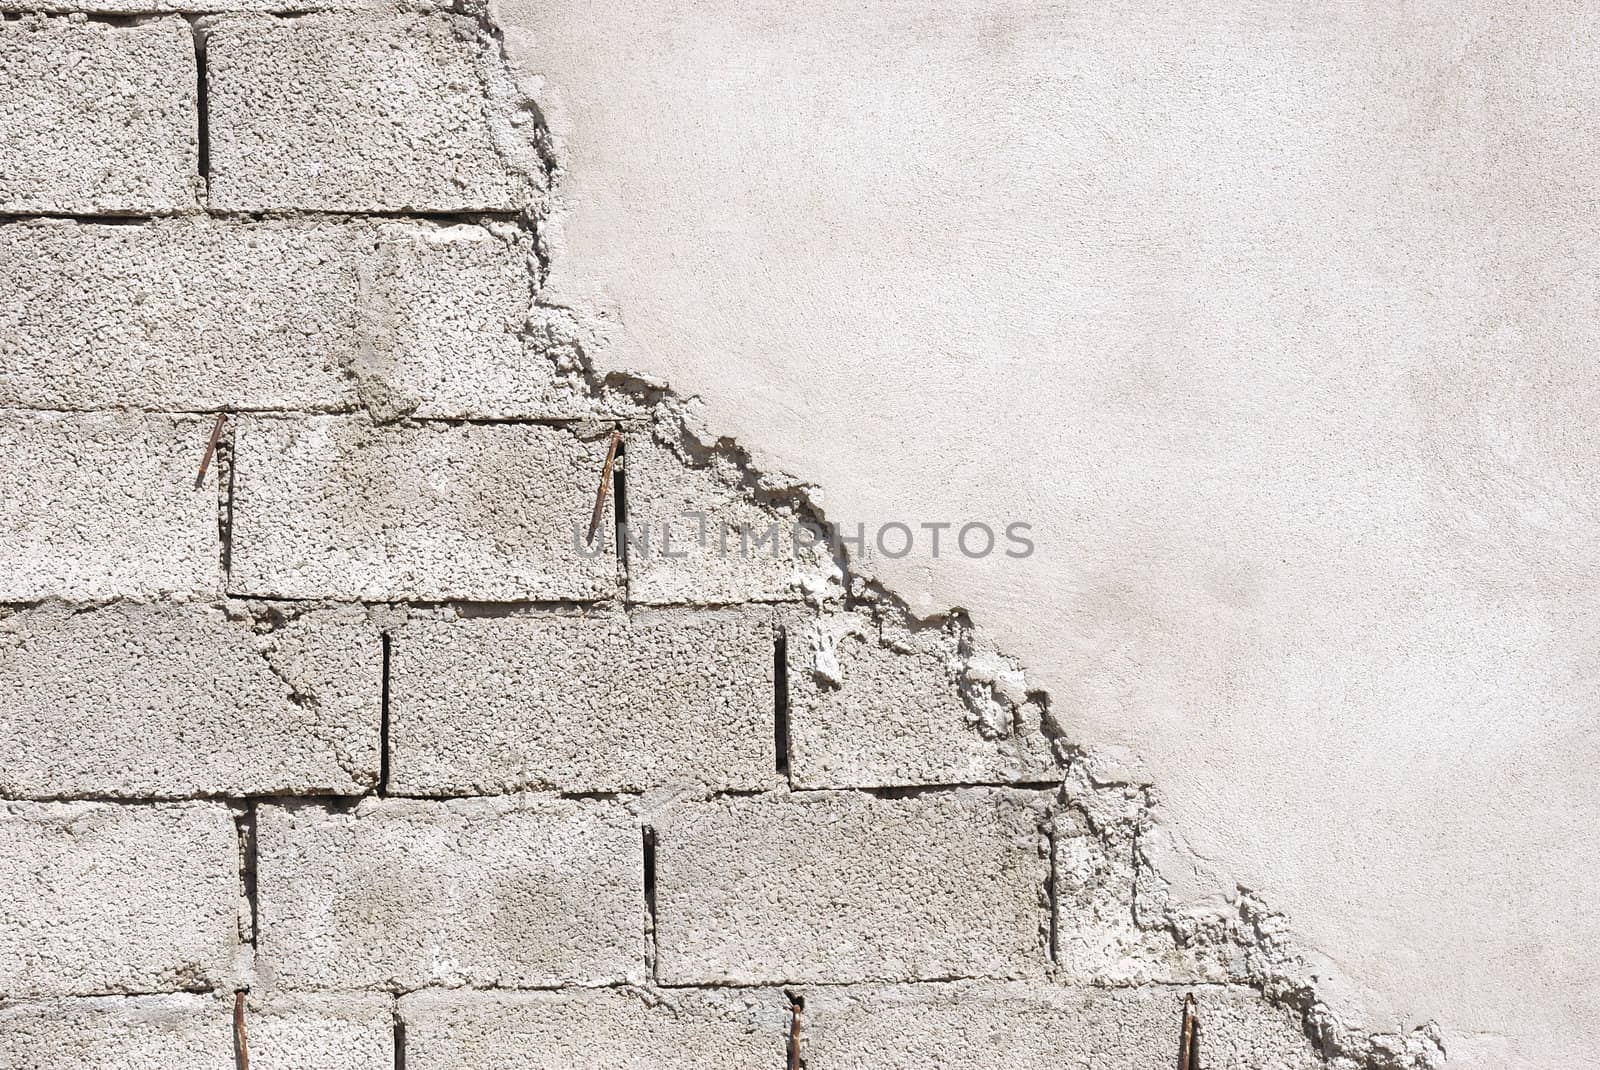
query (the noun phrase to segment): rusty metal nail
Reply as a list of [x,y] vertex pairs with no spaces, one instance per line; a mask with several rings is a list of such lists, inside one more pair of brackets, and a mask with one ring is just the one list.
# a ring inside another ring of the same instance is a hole
[[236,1064],[237,1070],[249,1070],[249,1060],[245,1028],[245,1012],[247,993],[239,990],[236,994],[234,1010],[234,1033]]
[[592,544],[603,515],[605,499],[610,487],[615,460],[622,438],[620,431],[614,431],[611,437],[586,541]]
[[195,483],[195,489],[199,489],[203,486],[205,477],[219,441],[226,414],[225,412],[219,412],[217,416],[201,461]]
[[791,1002],[791,1017],[788,1052],[787,1070],[800,1070],[801,1064],[800,1054],[801,1050],[801,1003],[796,999]]
[[1196,1041],[1197,1027],[1197,1003],[1193,993],[1187,993],[1184,998],[1180,1039],[1179,1070],[1199,1070]]

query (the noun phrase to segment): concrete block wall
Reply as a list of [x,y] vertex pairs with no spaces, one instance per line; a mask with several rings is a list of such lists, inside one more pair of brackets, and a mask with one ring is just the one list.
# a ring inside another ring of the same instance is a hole
[[[1200,995],[1207,1067],[1293,1067],[1320,1062],[1295,1011],[1261,1000],[1235,946],[1141,918],[1141,791],[1079,784],[1047,701],[957,619],[920,625],[827,549],[790,540],[789,524],[818,519],[803,498],[769,488],[734,447],[697,441],[668,393],[623,395],[594,377],[540,294],[539,230],[552,177],[535,109],[512,93],[490,25],[474,14],[270,0],[0,0],[0,573],[0,1070],[77,1066],[299,1068],[1145,1066],[1176,1058],[1181,993]],[[615,475],[588,540],[602,469],[616,442]],[[214,460],[198,469],[221,414]]]

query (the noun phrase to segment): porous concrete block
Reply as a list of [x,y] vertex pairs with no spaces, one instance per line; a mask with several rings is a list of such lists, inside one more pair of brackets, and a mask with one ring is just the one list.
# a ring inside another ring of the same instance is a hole
[[235,605],[117,604],[78,612],[60,602],[0,615],[0,778],[0,796],[42,798],[67,796],[168,797],[232,794],[358,794],[377,781],[381,698],[381,638],[360,607],[300,613],[286,619],[281,613]]
[[[1176,1064],[1184,989],[1156,987],[1138,989],[1062,988],[1024,984],[952,984],[891,986],[874,989],[819,988],[805,991],[804,1053],[807,1070],[921,1070],[926,1067],[1007,1067],[1016,1070],[1057,1070],[1062,1067],[1092,1067],[1096,1070],[1144,1070]],[[1249,989],[1199,988],[1200,1059],[1196,1065],[1212,1070],[1291,1070],[1324,1066],[1289,1012],[1268,1004]]]
[[294,989],[415,989],[427,986],[527,987],[638,982],[643,958],[643,848],[638,823],[617,803],[523,796],[488,800],[435,801],[366,799],[351,811],[311,806],[261,806],[257,818],[258,974],[270,983]]
[[208,989],[228,978],[238,941],[241,897],[239,845],[233,817],[225,806],[207,803],[138,805],[80,802],[58,803],[0,803],[0,903],[5,903],[6,921],[0,928],[0,998]]
[[[245,1024],[250,1070],[379,1070],[395,1066],[394,999],[384,994],[357,992],[300,993],[273,991],[264,994],[252,992],[246,1001]],[[224,1020],[232,1022],[231,1000]]]
[[626,443],[627,545],[625,549],[629,601],[647,604],[720,604],[753,601],[797,600],[801,597],[802,579],[828,567],[825,544],[810,548],[811,534],[796,536],[796,519],[784,507],[762,505],[731,458],[715,453],[691,464],[648,431],[631,434]]
[[652,993],[648,1001],[640,992],[614,990],[508,993],[428,992],[402,997],[399,1010],[405,1026],[407,1066],[422,1070],[469,1066],[481,1070],[748,1070],[753,1067],[781,1066],[787,1042],[789,1018],[785,996],[771,989],[738,991],[686,990]]
[[[233,995],[180,994],[40,1000],[0,1008],[0,1070],[93,1070],[112,1066],[128,1070],[208,1070],[235,1065]],[[388,1067],[393,1063],[393,1001],[386,996],[369,993],[251,994],[247,1001],[244,1025],[250,1066],[259,1070],[347,1070],[351,1067]]]
[[286,224],[221,224],[202,219],[182,219],[131,226],[48,221],[0,225],[0,404],[59,409],[123,407],[187,410],[274,408],[320,410],[354,405],[356,388],[346,369],[356,345],[357,253],[371,248],[370,233],[351,227]]
[[54,409],[256,410],[349,411],[363,404],[378,418],[573,418],[588,411],[558,367],[523,338],[533,301],[529,245],[517,232],[426,223],[228,222],[188,217],[129,226],[39,219],[0,226],[0,405]]
[[529,344],[527,326],[533,307],[532,250],[518,232],[470,225],[444,226],[399,222],[381,225],[369,274],[362,282],[369,343],[356,363],[366,405],[378,417],[513,419],[579,417],[588,411],[553,362]]
[[604,459],[605,444],[562,429],[530,425],[456,425],[378,426],[357,417],[243,418],[237,421],[230,591],[241,594],[298,598],[465,600],[578,600],[611,597],[617,588],[614,555],[583,544]]
[[0,213],[159,213],[191,207],[198,166],[197,76],[193,38],[187,23],[176,17],[118,26],[59,18],[30,17],[0,23],[0,171]]
[[390,790],[396,794],[465,795],[524,790],[629,791],[682,782],[743,789],[768,787],[776,780],[774,729],[774,642],[771,618],[759,611],[643,611],[632,615],[573,616],[548,614],[476,619],[413,619],[393,636],[390,659]]
[[223,17],[205,30],[210,114],[210,205],[221,210],[304,209],[338,211],[420,211],[513,210],[528,202],[530,183],[500,152],[516,135],[510,115],[500,115],[480,66],[480,43],[473,19],[443,14],[380,17],[328,14],[289,19],[265,16]]
[[891,799],[844,792],[799,793],[683,804],[653,820],[657,838],[656,923],[659,977],[666,984],[828,982],[931,979],[958,976],[1025,978],[1044,974],[1047,864],[1033,799],[1024,793],[974,789]]
[[215,464],[203,489],[195,490],[196,471],[213,422],[203,417],[158,415],[29,413],[0,410],[0,555],[0,602],[32,601],[53,597],[82,601],[118,598],[207,597],[220,587],[220,553]]
[[791,779],[797,787],[882,787],[911,785],[1044,781],[1058,773],[1049,740],[1042,730],[1040,706],[1027,700],[1012,701],[996,694],[990,681],[975,679],[972,666],[948,630],[885,636],[875,619],[858,613],[788,614],[785,630]]
[[232,1058],[231,1015],[213,995],[182,994],[54,999],[0,1007],[0,1070],[97,1070],[114,1066],[122,1070],[209,1070],[228,1065]]

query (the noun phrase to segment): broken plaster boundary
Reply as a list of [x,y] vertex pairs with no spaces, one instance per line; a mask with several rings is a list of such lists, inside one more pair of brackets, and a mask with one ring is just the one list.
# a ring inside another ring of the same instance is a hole
[[[1289,921],[1243,884],[1222,892],[1232,912],[1196,913],[1175,909],[1150,851],[1151,832],[1164,825],[1158,791],[1153,784],[1103,775],[1099,770],[1115,766],[1067,740],[1047,690],[1020,686],[1026,671],[1013,657],[982,651],[984,665],[1008,665],[1012,687],[995,687],[993,678],[972,680],[972,692],[1013,707],[1030,702],[1041,710],[1039,722],[1062,768],[1062,794],[1089,815],[1101,799],[1114,810],[1128,792],[1136,796],[1134,916],[1139,929],[1170,934],[1181,946],[1224,943],[1240,951],[1245,974],[1238,980],[1260,992],[1263,999],[1296,1013],[1307,1036],[1333,1065],[1351,1070],[1438,1070],[1445,1058],[1441,1030],[1431,1021],[1405,1032],[1370,1032],[1344,1017],[1319,991],[1310,964],[1291,936]],[[598,370],[590,352],[604,347],[605,323],[581,308],[547,302],[540,296],[548,277],[549,253],[542,236],[548,218],[560,212],[561,150],[536,106],[540,151],[547,170],[533,241],[539,260],[535,306],[568,318],[558,343],[603,411],[617,408],[619,399],[629,399],[631,408],[654,412],[658,438],[689,466],[735,472],[737,488],[764,504],[779,506],[803,523],[824,531],[833,530],[813,485],[789,475],[760,469],[751,451],[732,438],[709,430],[694,396],[679,396],[666,384],[644,374]],[[864,613],[906,632],[945,629],[957,638],[963,660],[971,665],[981,632],[961,606],[925,615],[914,614],[908,602],[835,543],[831,549],[838,584],[824,594],[802,589],[820,621],[824,608]],[[485,37],[504,61],[503,34],[485,12],[479,15]],[[1090,821],[1091,830],[1106,835]]]

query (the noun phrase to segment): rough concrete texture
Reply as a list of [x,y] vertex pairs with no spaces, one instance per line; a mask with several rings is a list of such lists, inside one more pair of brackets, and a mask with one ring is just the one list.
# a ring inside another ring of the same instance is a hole
[[1176,1065],[1182,993],[1196,991],[1201,1025],[1198,1065],[1211,1070],[1292,1070],[1325,1065],[1308,1043],[1291,1016],[1262,1002],[1255,991],[1231,988],[1110,990],[1011,983],[891,986],[875,989],[818,988],[805,990],[805,1065],[808,1070],[915,1070],[927,1067],[1006,1067],[1018,1070],[1145,1070]]
[[1047,925],[1045,894],[1048,867],[1035,802],[1024,793],[973,789],[894,799],[835,792],[720,799],[673,808],[651,821],[657,837],[655,915],[659,978],[665,984],[827,982],[975,977],[1026,978],[1042,975],[1047,957],[1040,934]]
[[952,628],[884,632],[879,622],[868,614],[846,612],[788,616],[786,630],[790,761],[793,782],[800,787],[871,787],[1049,780],[1059,769],[1041,724],[1042,709],[1022,693],[1002,697],[993,689],[994,672],[979,682],[985,665],[966,656]]
[[544,419],[591,415],[553,363],[531,343],[527,325],[533,305],[530,243],[517,231],[502,227],[446,226],[394,223],[380,226],[376,260],[363,284],[369,346],[355,364],[368,408],[381,419],[406,414],[421,418]]
[[0,750],[0,795],[16,798],[64,796],[169,797],[221,794],[359,794],[378,780],[381,648],[378,631],[358,606],[283,617],[278,611],[235,604],[186,606],[122,604],[76,611],[61,602],[0,615]]
[[289,988],[414,990],[426,986],[527,987],[638,982],[643,959],[642,838],[635,820],[617,803],[526,796],[449,802],[367,799],[349,811],[297,805],[260,807],[257,820],[258,974],[270,984]]
[[50,221],[0,225],[0,404],[75,410],[116,407],[195,410],[259,408],[323,409],[350,405],[356,393],[340,362],[350,358],[357,326],[355,253],[371,240],[352,227],[275,224],[235,226],[187,218],[135,226]]
[[[250,1070],[384,1070],[395,1066],[394,1002],[387,995],[353,992],[323,993],[297,993],[273,991],[262,994],[252,992],[246,1003],[245,1027]],[[214,1031],[218,1021],[232,1022],[231,999],[224,1013],[212,1019]]]
[[[150,996],[100,997],[36,1001],[0,1008],[0,1070],[93,1070],[111,1065],[123,1070],[209,1070],[237,1064],[234,1043],[234,1003],[232,995],[167,994]],[[359,993],[307,995],[275,992],[269,996],[252,995],[246,1003],[245,1034],[250,1066],[264,1070],[347,1070],[354,1067],[388,1067],[393,1065],[393,1003],[387,996]]]
[[226,806],[215,804],[173,804],[130,806],[88,802],[46,803],[0,803],[0,902],[6,903],[6,923],[0,927],[0,998],[203,989],[223,983],[230,973],[238,940],[241,895],[238,842],[233,818]]
[[422,1070],[469,1066],[479,1070],[735,1070],[782,1065],[789,1023],[788,1001],[775,989],[739,991],[625,991],[498,993],[422,993],[401,998],[400,1014],[405,1026],[407,1066]]
[[531,145],[516,145],[518,129],[531,115],[495,115],[479,65],[477,24],[469,18],[443,14],[378,17],[329,14],[287,19],[264,16],[223,17],[206,29],[206,60],[210,91],[210,206],[221,210],[304,209],[339,211],[409,211],[514,210],[530,196]]
[[434,425],[379,427],[362,418],[324,417],[293,419],[246,417],[237,421],[230,593],[288,598],[529,600],[590,599],[611,595],[617,587],[616,562],[612,553],[585,554],[581,536],[588,526],[604,457],[605,442],[582,439],[570,431],[541,426]]
[[27,17],[0,22],[0,207],[0,212],[127,213],[169,212],[193,206],[198,153],[194,46],[188,25],[175,17],[119,26],[59,18]]
[[415,619],[393,634],[390,663],[390,790],[396,794],[465,795],[527,790],[634,791],[675,783],[698,783],[725,789],[757,789],[774,784],[774,642],[771,618],[762,612],[645,611],[588,617],[549,615],[457,620]]
[[396,6],[386,0],[83,0],[0,0],[0,12],[84,13],[113,16],[143,16],[153,14],[265,13],[307,13],[323,11],[368,10],[390,11]]
[[160,597],[201,598],[216,594],[220,583],[216,465],[202,490],[194,487],[199,460],[211,428],[210,419],[156,415],[28,413],[0,410],[0,520],[0,603],[56,597],[75,600]]
[[628,544],[625,548],[630,600],[653,604],[716,604],[749,601],[793,600],[800,597],[800,576],[817,572],[816,550],[797,549],[792,534],[794,517],[785,510],[764,507],[751,497],[754,486],[726,452],[712,452],[686,463],[687,440],[670,446],[648,431],[630,434],[625,444]]
[[113,1066],[127,1070],[214,1070],[232,1059],[231,1016],[214,996],[189,994],[80,998],[27,1002],[0,1008],[0,1070],[93,1070]]

